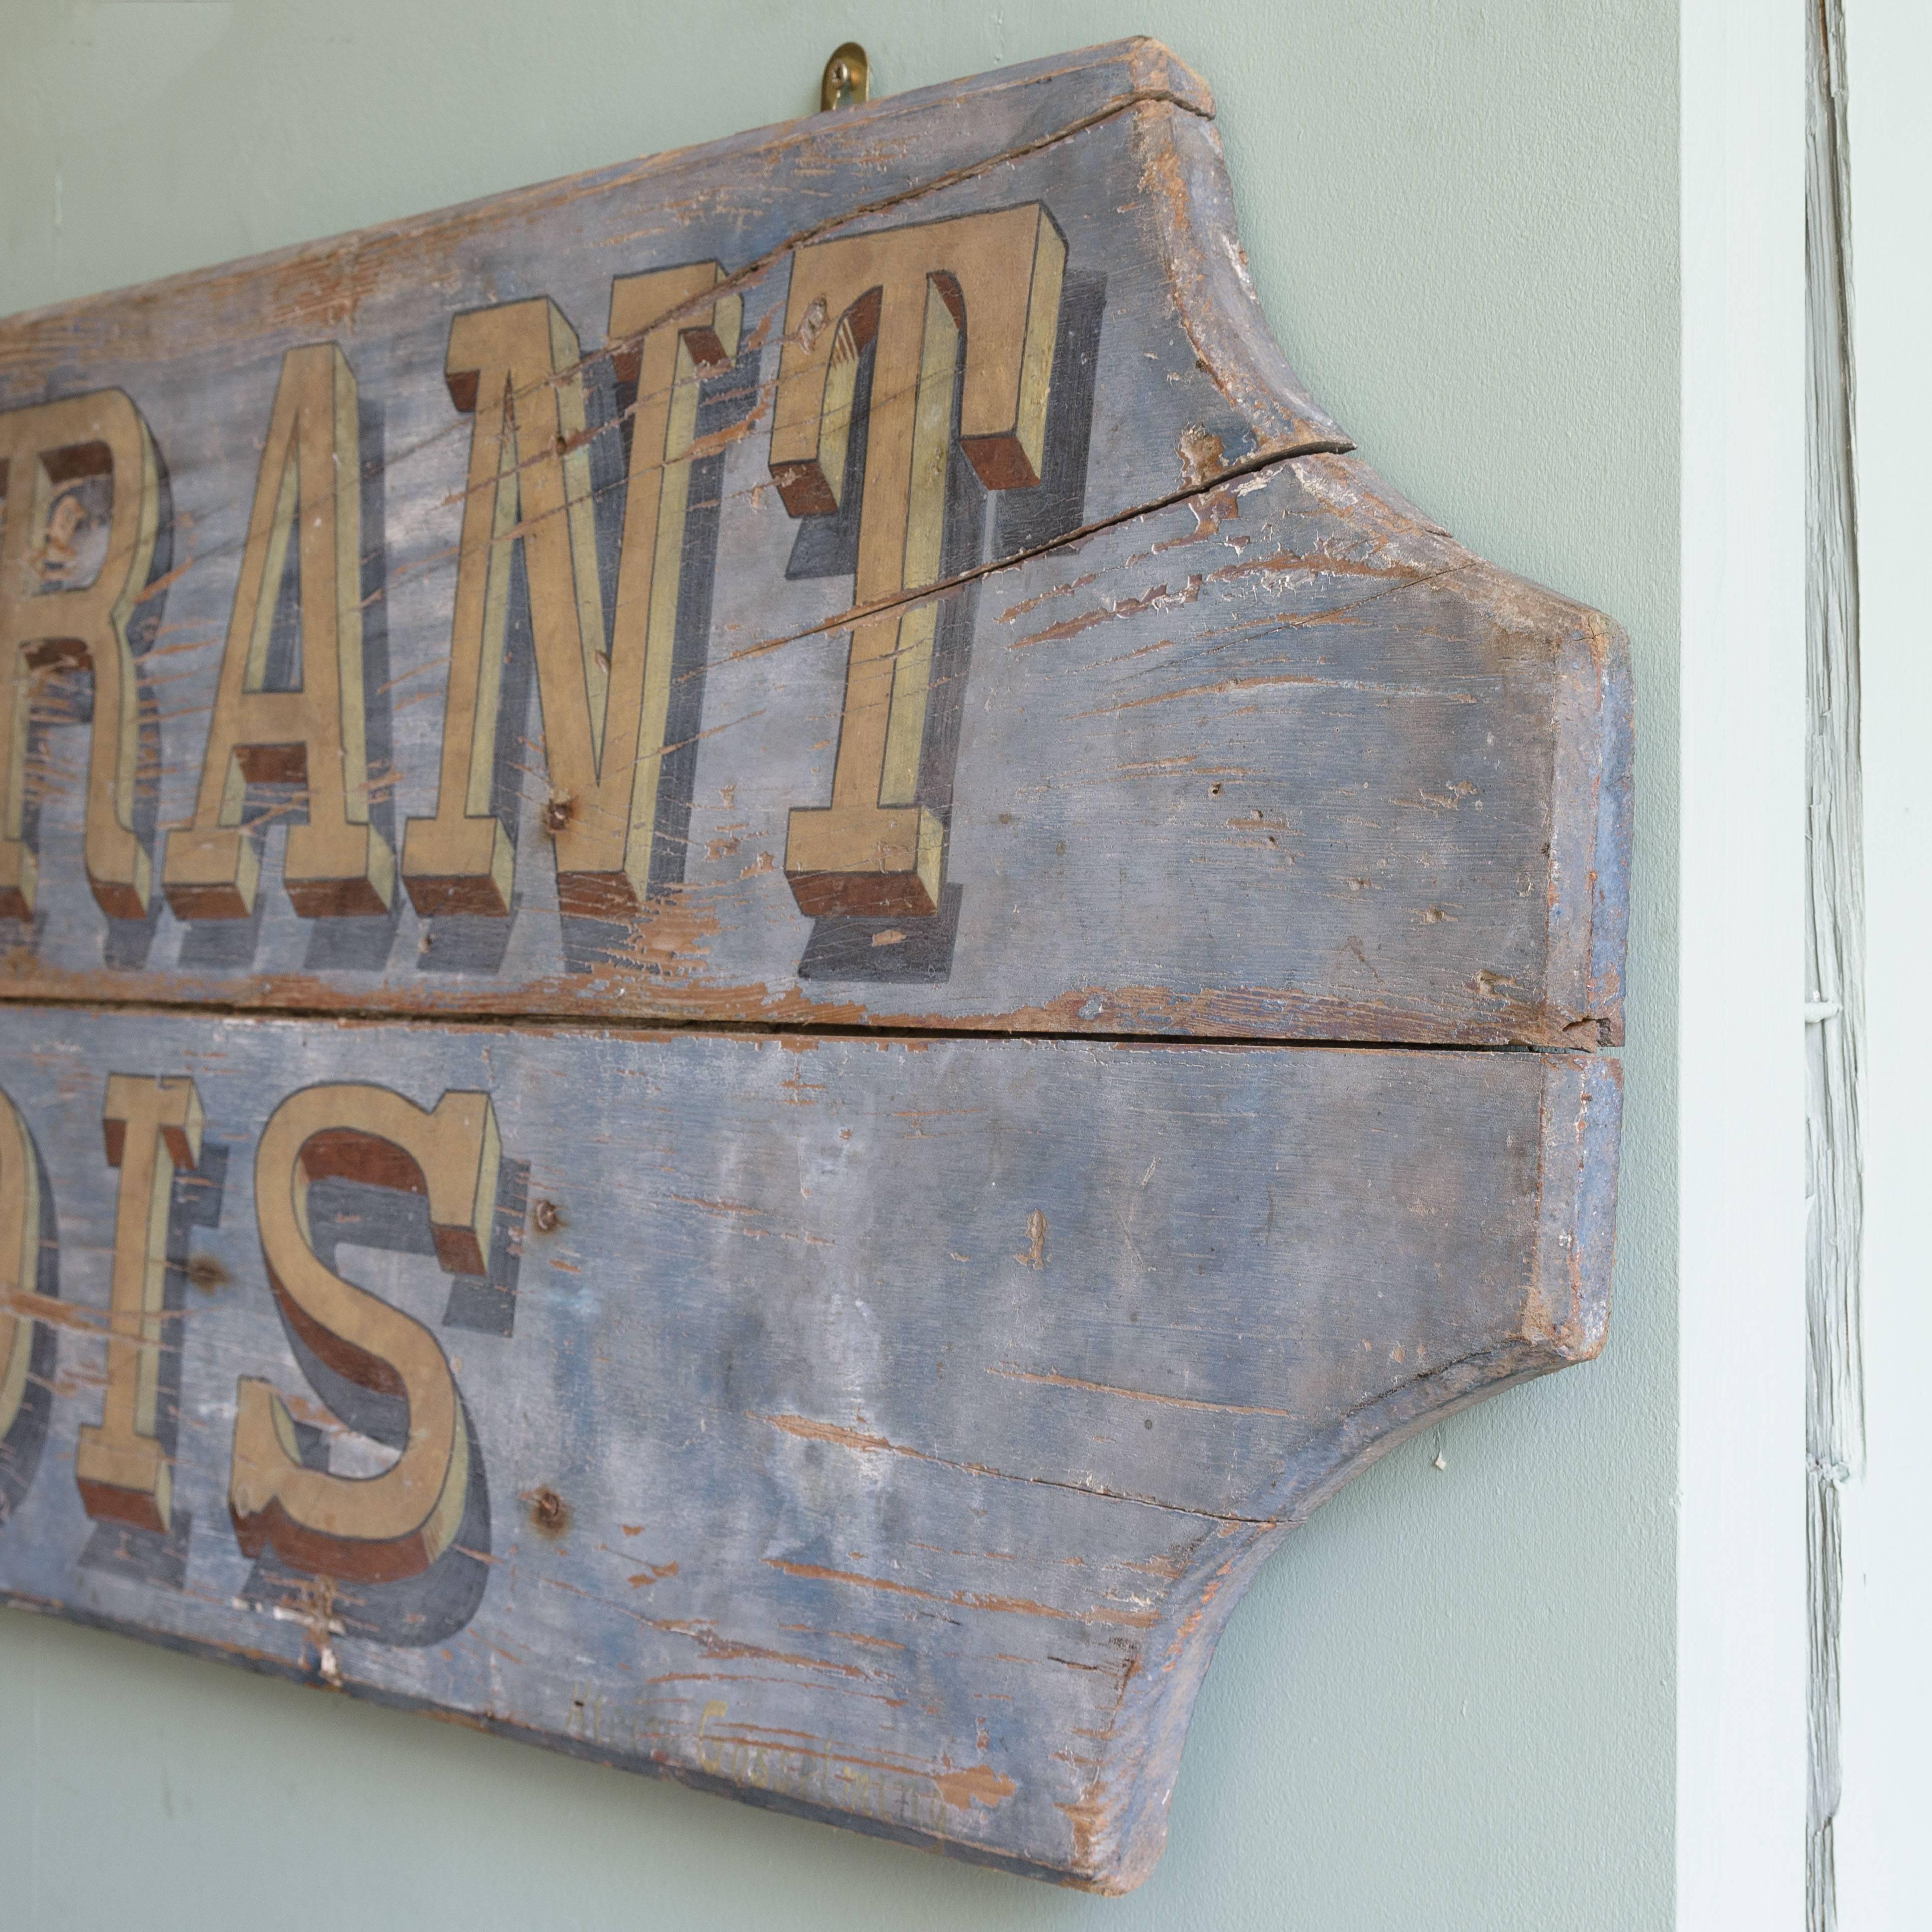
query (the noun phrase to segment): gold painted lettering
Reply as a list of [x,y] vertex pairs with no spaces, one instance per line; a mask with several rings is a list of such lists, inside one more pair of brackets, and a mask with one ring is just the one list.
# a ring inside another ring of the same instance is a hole
[[[96,902],[110,918],[142,919],[148,909],[151,859],[134,828],[134,809],[140,736],[137,676],[127,632],[152,563],[160,516],[159,468],[152,441],[140,415],[124,392],[112,389],[0,414],[0,915],[31,918],[37,896],[37,859],[22,836],[30,710],[39,673],[64,664],[90,671],[94,696],[84,819],[85,861]],[[78,501],[71,487],[86,478],[109,478],[112,495],[104,560],[91,584],[68,584]]]
[[38,1292],[41,1188],[38,1162],[27,1126],[8,1096],[0,1092],[0,1439],[13,1428],[26,1394],[34,1328],[32,1318],[16,1306],[16,1299]]
[[703,303],[722,272],[713,262],[620,278],[614,284],[610,326],[619,376],[637,382],[628,484],[610,652],[605,658],[577,337],[554,305],[542,298],[458,316],[452,326],[446,369],[457,406],[476,413],[460,553],[436,816],[410,824],[404,848],[404,878],[418,914],[508,912],[514,854],[490,805],[508,609],[511,543],[524,545],[561,910],[568,914],[620,917],[642,906],[648,885],[672,672],[699,382],[735,356],[742,304],[735,295]]
[[[1034,205],[808,244],[795,250],[770,454],[771,471],[791,515],[822,514],[838,508],[842,491],[859,356],[875,344],[854,601],[861,608],[892,602],[939,577],[956,385],[960,392],[958,441],[983,484],[997,490],[1038,483],[1066,248],[1045,208]],[[917,798],[938,613],[929,604],[860,620],[850,635],[843,714],[829,808],[795,808],[790,818],[784,868],[800,910],[808,915],[928,916],[938,910],[944,871],[944,825]]]
[[[168,836],[162,884],[171,909],[182,920],[243,918],[253,914],[259,884],[258,847],[243,821],[249,782],[301,785],[308,820],[289,828],[284,884],[297,914],[305,918],[383,915],[393,902],[394,859],[387,842],[369,820],[360,580],[360,470],[356,382],[339,348],[327,343],[292,350],[284,358],[252,510],[206,747],[195,820]],[[271,634],[292,538],[296,545],[301,647],[299,682],[292,689],[268,686]]]
[[370,1582],[400,1580],[428,1569],[450,1545],[462,1521],[471,1478],[469,1436],[455,1378],[436,1336],[421,1323],[328,1268],[310,1246],[308,1202],[313,1183],[330,1176],[425,1196],[439,1263],[450,1274],[487,1274],[500,1149],[494,1108],[485,1093],[447,1092],[431,1112],[381,1087],[347,1083],[310,1088],[285,1099],[271,1118],[256,1151],[255,1205],[269,1282],[292,1330],[328,1368],[363,1388],[406,1400],[408,1437],[395,1462],[377,1477],[350,1479],[304,1466],[290,1410],[272,1384],[253,1378],[238,1382],[230,1510],[242,1547],[252,1557],[271,1546],[288,1562],[312,1574]]
[[74,1468],[88,1515],[165,1532],[171,1525],[172,1472],[158,1439],[158,1403],[168,1227],[174,1176],[199,1163],[204,1126],[203,1108],[193,1079],[115,1074],[108,1081],[104,1122],[107,1162],[120,1171],[112,1268],[106,1390],[101,1424],[80,1427]]
[[[700,380],[729,366],[737,350],[742,300],[733,294],[688,314],[722,275],[715,262],[618,278],[613,286],[609,326],[621,379],[636,383],[637,397],[612,641],[610,685],[597,766],[563,766],[550,723],[554,707],[572,702],[579,686],[548,675],[542,683],[551,788],[569,808],[554,834],[560,908],[567,914],[620,918],[642,907],[647,889],[669,709]],[[586,734],[575,725],[560,740],[566,752],[576,754]]]
[[[580,702],[544,710],[549,758],[593,766],[608,694],[588,458],[581,442],[585,420],[578,338],[554,302],[540,297],[458,315],[452,322],[445,374],[456,408],[475,417],[461,526],[436,816],[408,822],[402,859],[405,883],[419,916],[460,914],[507,916],[512,904],[514,854],[508,832],[491,809],[494,756],[509,604],[513,544],[522,542],[539,676],[560,688],[566,676],[580,686]],[[566,745],[566,732],[581,730],[588,742]]]

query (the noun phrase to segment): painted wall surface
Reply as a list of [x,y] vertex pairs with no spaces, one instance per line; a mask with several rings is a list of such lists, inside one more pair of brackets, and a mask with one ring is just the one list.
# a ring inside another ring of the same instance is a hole
[[1676,1438],[1673,966],[1678,490],[1677,8],[1674,0],[1033,0],[1024,5],[858,0],[834,16],[763,0],[596,0],[87,4],[0,0],[0,313],[184,269],[809,112],[830,46],[857,36],[883,92],[1141,31],[1162,37],[1214,85],[1255,280],[1289,358],[1384,473],[1481,552],[1617,615],[1632,634],[1639,698],[1639,824],[1617,1304],[1604,1358],[1474,1412],[1391,1456],[1290,1541],[1238,1612],[1197,1709],[1162,1866],[1126,1901],[1094,1900],[18,1614],[0,1617],[0,1922],[25,1928],[237,1927],[292,1910],[314,1921],[499,1928],[652,1923],[920,1927],[1646,1928],[1671,1916]]

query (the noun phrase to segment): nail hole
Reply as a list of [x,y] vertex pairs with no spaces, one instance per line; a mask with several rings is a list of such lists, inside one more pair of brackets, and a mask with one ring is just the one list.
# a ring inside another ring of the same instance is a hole
[[540,1532],[552,1538],[562,1535],[569,1526],[571,1514],[568,1506],[555,1488],[545,1485],[530,1493],[528,1498],[531,1522]]

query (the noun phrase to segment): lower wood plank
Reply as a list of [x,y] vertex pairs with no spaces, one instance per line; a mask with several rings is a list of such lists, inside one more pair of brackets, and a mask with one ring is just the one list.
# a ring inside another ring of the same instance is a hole
[[[1156,1859],[1191,1703],[1226,1617],[1268,1552],[1339,1484],[1408,1432],[1504,1384],[1594,1354],[1604,1336],[1619,1095],[1614,1064],[1567,1054],[627,1034],[488,1024],[362,1024],[19,1009],[0,1012],[0,1083],[20,1132],[0,1135],[0,1598],[1089,1888],[1125,1890]],[[406,1466],[442,1486],[410,1534],[356,1540]],[[261,1499],[276,1454],[290,1510],[333,1522],[300,1535]],[[169,1478],[162,1503],[136,1468],[143,1440]]]

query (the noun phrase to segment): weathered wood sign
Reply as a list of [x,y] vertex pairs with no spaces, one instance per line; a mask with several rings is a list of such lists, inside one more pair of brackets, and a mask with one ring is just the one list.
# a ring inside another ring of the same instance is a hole
[[1477,560],[1378,482],[1281,362],[1249,286],[1204,87],[1144,40],[990,75],[0,325],[0,1596],[48,1610],[1080,1886],[1124,1889],[1157,1858],[1188,1714],[1220,1627],[1268,1550],[1348,1476],[1425,1420],[1598,1350],[1605,1334],[1616,1141],[1630,767],[1628,672],[1614,626]]

